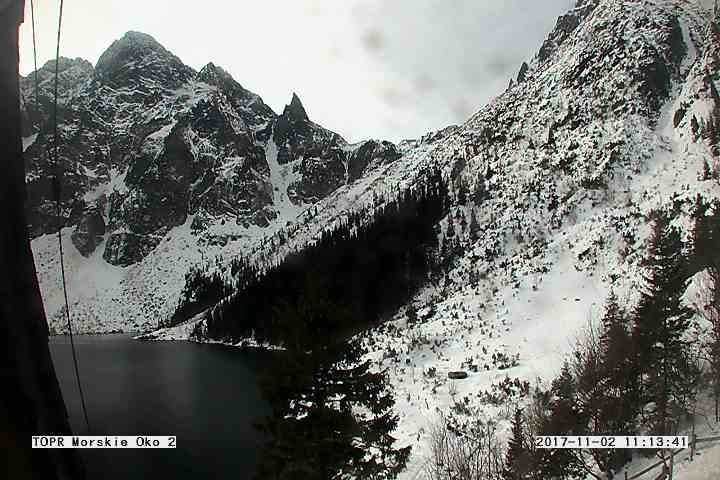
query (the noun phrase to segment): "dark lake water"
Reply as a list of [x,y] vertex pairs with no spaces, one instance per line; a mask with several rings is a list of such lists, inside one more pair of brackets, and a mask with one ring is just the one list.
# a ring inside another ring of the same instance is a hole
[[[177,449],[91,449],[80,450],[91,479],[165,478],[182,479],[252,479],[262,438],[253,426],[254,422],[269,412],[257,385],[258,373],[267,363],[270,354],[214,345],[203,345],[180,342],[136,342],[124,334],[99,336],[76,336],[75,341],[82,381],[93,435],[177,435]],[[68,337],[51,337],[50,348],[75,435],[87,434],[73,372],[71,351]]]

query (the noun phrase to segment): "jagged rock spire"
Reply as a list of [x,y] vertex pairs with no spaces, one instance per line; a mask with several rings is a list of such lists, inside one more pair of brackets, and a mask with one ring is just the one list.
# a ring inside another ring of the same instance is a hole
[[529,69],[529,64],[528,66],[527,62],[523,62],[518,73],[517,78],[517,84],[522,83],[526,80],[526,76]]
[[291,119],[296,121],[299,120],[309,120],[308,116],[303,106],[301,101],[294,91],[292,97],[290,104],[285,107],[283,114],[283,116],[287,116]]

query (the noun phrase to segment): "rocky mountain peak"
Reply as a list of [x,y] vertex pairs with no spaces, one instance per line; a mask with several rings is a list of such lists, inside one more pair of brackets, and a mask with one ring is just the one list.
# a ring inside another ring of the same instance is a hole
[[198,72],[197,79],[212,85],[216,85],[235,81],[230,74],[226,72],[223,68],[216,65],[212,62],[209,62]]
[[217,87],[219,91],[227,97],[229,102],[236,108],[238,114],[246,124],[255,127],[260,127],[277,116],[262,100],[258,95],[247,90],[240,84],[226,71],[221,67],[209,61],[197,74],[195,79],[208,84]]
[[301,101],[298,96],[294,91],[292,97],[290,104],[286,106],[283,112],[283,116],[285,116],[292,120],[298,121],[303,120],[309,120],[308,116]]
[[[52,58],[36,71],[30,73],[25,77],[20,78],[21,115],[23,136],[28,136],[40,130],[40,126],[49,119],[54,92],[56,60]],[[85,83],[92,78],[94,69],[90,62],[81,58],[74,58],[60,57],[57,63],[58,71],[58,104],[62,106],[66,104],[69,98],[76,94]],[[36,84],[39,89],[36,93]]]
[[217,87],[231,96],[244,95],[254,95],[246,90],[226,71],[221,67],[209,61],[197,74],[196,79],[198,80]]
[[559,47],[574,31],[581,23],[599,4],[599,0],[577,0],[575,8],[567,13],[558,17],[555,27],[543,44],[540,49],[537,56],[539,62],[543,62],[549,58]]
[[[61,90],[75,85],[90,78],[93,72],[93,65],[88,61],[81,58],[73,58],[61,57],[58,60],[59,88]],[[51,85],[46,82],[54,83],[54,78],[56,63],[56,59],[52,59],[47,62],[35,72],[32,72],[21,80],[21,88],[26,85],[31,88],[34,88],[35,76],[36,73],[41,92],[47,87]]]
[[[290,104],[286,105],[282,113],[277,119],[274,130],[274,138],[275,142],[278,146],[282,146],[287,142],[294,144],[299,143],[297,137],[312,137],[313,128],[306,112],[297,94],[293,93]],[[285,163],[288,159],[285,154],[291,152],[281,152],[280,161]]]
[[529,69],[527,62],[523,62],[518,73],[517,78],[517,83],[521,83],[525,81],[527,73]]
[[[74,69],[85,72],[93,72],[93,66],[89,61],[79,57],[73,59],[66,57],[60,57],[58,60],[58,70],[61,74],[67,70]],[[39,70],[39,72],[54,73],[56,60],[52,59],[46,62]],[[30,73],[29,77],[32,77]]]
[[167,50],[151,36],[145,33],[130,31],[121,38],[113,42],[107,50],[100,56],[95,69],[97,79],[114,88],[119,88],[124,86],[145,87],[148,82],[139,82],[141,78],[153,80],[165,87],[176,88],[191,78],[195,74],[192,69],[183,64],[181,60]]
[[172,56],[161,44],[151,36],[140,32],[129,31],[122,37],[114,41],[103,53],[96,64],[99,71],[104,71],[115,66],[139,59],[147,55],[155,53],[162,57],[167,57]]
[[129,43],[139,45],[145,45],[152,48],[158,48],[162,49],[162,46],[155,38],[148,34],[142,32],[134,31],[129,31],[119,40]]

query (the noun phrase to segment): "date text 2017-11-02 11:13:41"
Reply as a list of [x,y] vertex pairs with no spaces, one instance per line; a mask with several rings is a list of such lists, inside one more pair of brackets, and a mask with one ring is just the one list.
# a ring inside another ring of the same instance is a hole
[[669,448],[687,448],[689,445],[687,436],[534,436],[536,448],[551,449],[591,449],[596,448],[619,449],[629,448],[644,449]]

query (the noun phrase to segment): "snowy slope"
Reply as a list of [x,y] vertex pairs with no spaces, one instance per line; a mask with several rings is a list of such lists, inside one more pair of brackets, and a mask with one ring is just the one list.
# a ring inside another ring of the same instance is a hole
[[[470,357],[482,370],[471,374],[468,380],[455,382],[456,399],[469,398],[470,410],[494,418],[508,418],[512,408],[496,409],[476,397],[506,376],[532,382],[537,378],[549,380],[559,369],[576,336],[597,313],[611,286],[627,303],[633,303],[639,274],[639,248],[647,235],[646,216],[653,208],[674,206],[685,219],[696,192],[713,198],[720,194],[717,183],[697,181],[703,159],[714,165],[714,156],[706,142],[694,137],[688,126],[689,114],[675,126],[675,112],[685,104],[700,123],[708,122],[718,107],[703,88],[705,71],[714,56],[714,38],[705,38],[705,44],[694,44],[706,34],[701,18],[687,3],[652,2],[634,8],[661,14],[668,6],[683,8],[680,23],[687,49],[668,99],[661,106],[657,120],[630,115],[590,126],[603,130],[597,140],[609,143],[620,137],[628,150],[621,155],[606,186],[598,192],[556,182],[557,187],[567,189],[564,217],[559,222],[546,212],[531,211],[526,215],[512,207],[506,210],[505,222],[518,219],[517,233],[528,240],[524,248],[506,240],[506,266],[499,271],[476,260],[470,253],[450,275],[454,285],[438,297],[437,314],[422,326],[400,329],[396,335],[378,335],[381,348],[405,346],[412,369],[436,368],[441,381],[434,394],[425,382],[411,382],[406,371],[395,376],[402,419],[398,434],[408,445],[423,441],[438,412],[446,412],[455,401],[447,394],[452,385],[444,373],[468,367],[462,363]],[[709,449],[704,461],[684,466],[680,478],[716,478],[720,470]],[[411,347],[413,337],[439,322],[447,325],[432,333],[444,345],[432,355],[424,348]],[[492,365],[492,354],[496,352],[519,356],[519,366],[499,370]],[[411,478],[422,469],[428,446],[416,448],[405,478]],[[487,279],[474,288],[467,285],[467,272],[476,268],[487,273]],[[602,158],[584,167],[592,173],[606,167]],[[603,2],[598,9],[607,8],[611,12],[621,2]],[[534,75],[547,78],[553,67],[543,70],[541,66]],[[586,23],[602,21],[598,10]],[[581,151],[573,160],[586,160],[588,155]],[[633,8],[629,1],[621,7]],[[707,51],[698,54],[699,46]],[[542,265],[550,266],[546,274]]]
[[[476,242],[455,227],[464,241],[464,252],[439,285],[428,285],[413,301],[421,321],[408,325],[402,308],[389,323],[366,334],[371,357],[379,369],[388,368],[397,394],[400,423],[396,433],[401,445],[413,445],[410,464],[402,478],[418,478],[428,457],[428,433],[442,412],[461,425],[475,415],[506,419],[512,410],[513,397],[494,407],[483,394],[505,379],[548,380],[558,371],[575,338],[600,309],[611,287],[627,305],[635,301],[644,241],[648,234],[648,214],[659,207],[675,212],[687,234],[692,201],[698,193],[708,198],[720,197],[717,180],[698,180],[704,161],[716,167],[717,138],[711,135],[720,110],[716,87],[718,36],[709,24],[710,14],[699,2],[677,0],[629,1],[582,1],[561,20],[540,54],[531,61],[523,82],[516,84],[462,125],[425,136],[421,142],[403,147],[403,158],[341,188],[319,203],[317,212],[285,230],[288,240],[283,247],[265,244],[256,258],[276,259],[306,245],[350,211],[372,212],[376,192],[396,192],[410,187],[424,165],[441,165],[448,177],[474,188],[482,182],[490,197],[481,203],[454,207],[450,215],[474,210],[483,231]],[[452,382],[446,377],[450,370],[468,370],[469,378]],[[688,478],[717,478],[695,472],[687,465]],[[716,464],[708,461],[697,472],[708,471]]]
[[[717,180],[698,180],[704,161],[717,168],[720,97],[717,93],[719,37],[710,22],[707,4],[688,0],[579,0],[576,7],[562,17],[536,57],[529,62],[523,79],[459,126],[448,127],[397,147],[403,157],[387,163],[378,161],[357,180],[339,187],[312,207],[290,202],[288,188],[298,181],[296,166],[308,164],[300,159],[280,164],[276,141],[262,142],[273,186],[281,190],[273,203],[282,213],[266,226],[238,226],[232,217],[214,219],[199,235],[193,235],[194,216],[166,231],[155,250],[134,265],[97,267],[97,257],[84,257],[67,241],[71,298],[76,321],[86,330],[103,329],[99,324],[144,329],[169,315],[182,288],[184,271],[195,263],[229,262],[237,253],[249,254],[257,264],[269,264],[311,243],[351,211],[363,212],[369,222],[381,194],[398,193],[413,186],[425,166],[440,165],[452,184],[464,183],[471,191],[481,186],[489,195],[483,202],[454,206],[450,214],[468,217],[472,208],[482,228],[477,241],[453,222],[464,249],[438,285],[428,285],[413,299],[420,321],[408,325],[403,308],[384,325],[364,334],[375,367],[388,369],[396,394],[400,423],[396,432],[400,445],[413,445],[411,460],[402,478],[419,478],[428,457],[428,434],[442,412],[460,425],[477,415],[506,420],[519,397],[505,398],[496,406],[483,394],[507,378],[533,382],[552,378],[570,349],[574,338],[599,311],[611,286],[625,304],[635,301],[649,213],[658,207],[674,211],[686,233],[694,197],[720,198]],[[57,312],[59,299],[53,237],[45,235],[32,242],[48,310]],[[679,466],[687,479],[717,479],[717,447],[709,446],[695,462]],[[195,323],[204,321],[202,313],[187,323],[157,334],[162,339],[188,338]],[[469,372],[467,380],[448,381],[447,372],[461,369]],[[118,171],[106,188],[122,190],[124,171]],[[89,305],[102,306],[102,311],[83,313]],[[444,219],[440,229],[446,233],[449,221]]]

